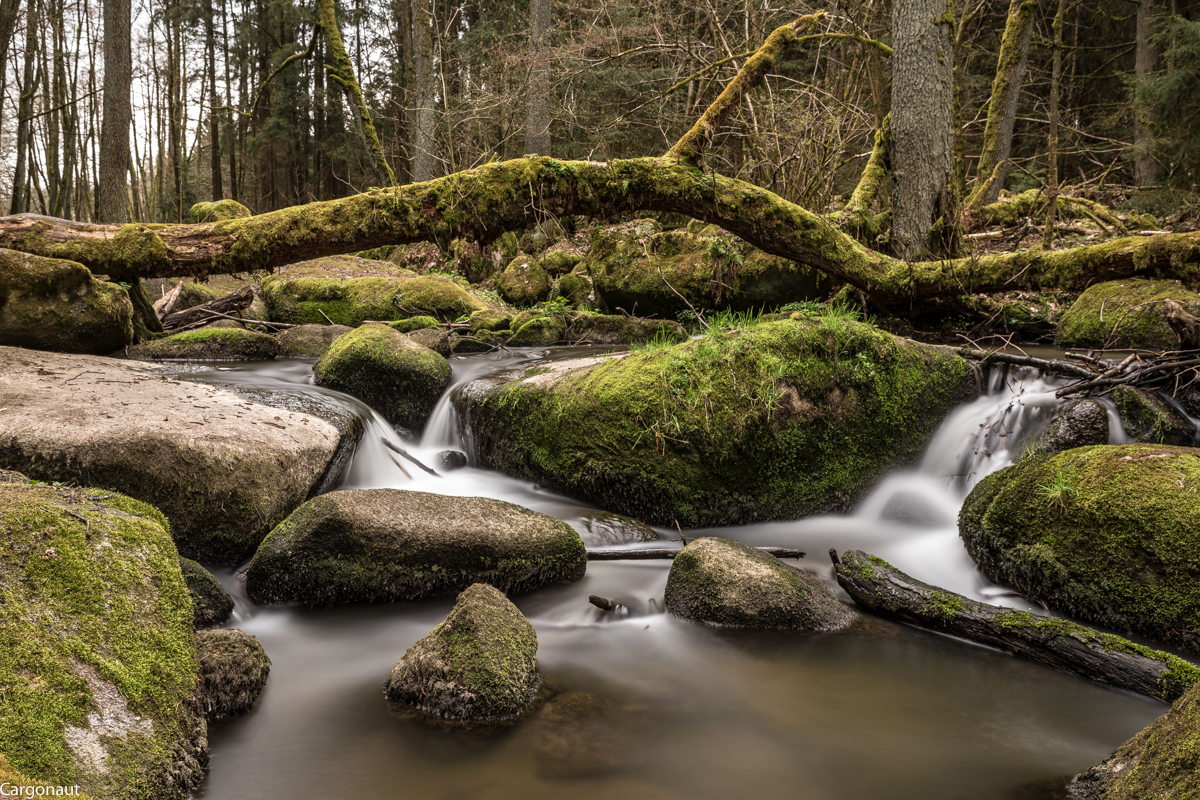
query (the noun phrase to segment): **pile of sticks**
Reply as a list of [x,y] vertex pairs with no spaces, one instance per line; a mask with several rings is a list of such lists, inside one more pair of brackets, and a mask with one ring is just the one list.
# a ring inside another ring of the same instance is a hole
[[1090,353],[1086,355],[1066,353],[1065,358],[1079,360],[1093,371],[1093,376],[1079,380],[1056,391],[1056,398],[1071,395],[1103,395],[1122,385],[1134,387],[1148,391],[1168,390],[1173,395],[1193,384],[1200,376],[1200,350],[1188,350],[1156,352],[1134,352],[1119,362],[1107,361],[1097,358]]

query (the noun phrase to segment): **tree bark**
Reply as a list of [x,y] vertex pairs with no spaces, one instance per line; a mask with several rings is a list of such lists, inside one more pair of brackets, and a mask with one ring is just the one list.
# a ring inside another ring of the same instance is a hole
[[547,50],[544,39],[551,23],[551,0],[530,0],[530,32],[529,49],[530,65],[527,89],[525,130],[526,134],[525,149],[526,154],[551,155],[550,116],[550,78],[549,67],[546,62]]
[[412,0],[411,8],[412,14],[415,84],[415,132],[413,146],[412,178],[415,183],[432,179],[437,173],[437,165],[435,145],[435,89],[433,67],[432,21],[429,6],[430,0]]
[[162,329],[167,330],[183,327],[194,323],[211,320],[211,315],[205,312],[215,312],[223,314],[228,314],[246,309],[253,303],[254,295],[251,286],[245,286],[227,295],[204,304],[183,310],[179,312],[167,314],[161,319]]
[[221,138],[217,112],[215,110],[220,104],[217,93],[217,86],[215,56],[215,11],[212,0],[205,0],[204,20],[206,43],[207,69],[209,78],[208,90],[210,107],[208,113],[209,126],[211,199],[215,202],[224,199],[221,162]]
[[[1148,103],[1136,101],[1134,105],[1135,121],[1134,150],[1134,172],[1135,184],[1140,187],[1153,186],[1157,181],[1158,165],[1149,148],[1152,137],[1151,127],[1155,111]],[[1154,31],[1155,0],[1140,0],[1137,7],[1136,30],[1135,74],[1140,82],[1157,68],[1158,55],[1157,48],[1151,41]]]
[[947,0],[894,0],[892,22],[893,44],[893,75],[891,109],[892,147],[892,241],[896,253],[904,259],[933,249],[931,227],[940,218],[951,227],[957,223],[951,195],[953,162],[951,125],[953,112],[953,14]]
[[1064,19],[1066,8],[1066,0],[1058,0],[1057,12],[1052,25],[1054,34],[1049,110],[1048,156],[1047,179],[1047,210],[1042,244],[1045,249],[1053,247],[1055,226],[1057,221],[1057,204],[1059,193],[1058,164],[1059,129],[1059,106],[1061,91],[1062,52]]
[[17,157],[11,194],[10,213],[22,213],[28,210],[26,199],[28,178],[27,174],[29,154],[32,144],[33,101],[36,91],[35,57],[37,52],[36,32],[38,28],[38,0],[27,0],[27,21],[23,72],[18,109]]
[[1182,695],[1195,682],[1200,669],[1183,659],[1063,619],[1042,617],[1008,608],[984,604],[921,582],[887,564],[860,551],[848,551],[839,559],[831,550],[838,582],[865,611],[1004,650],[1017,656],[1102,683],[1170,702]]

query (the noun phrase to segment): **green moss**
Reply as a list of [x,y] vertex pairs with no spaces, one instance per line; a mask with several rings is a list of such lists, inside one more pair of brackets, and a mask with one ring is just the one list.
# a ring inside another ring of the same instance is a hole
[[537,316],[518,326],[514,322],[515,334],[506,342],[510,346],[543,346],[555,344],[561,341],[565,338],[567,327],[566,320],[558,315]]
[[940,350],[906,341],[844,318],[805,318],[713,334],[672,346],[648,348],[549,380],[546,376],[500,386],[473,403],[469,413],[479,452],[487,465],[510,474],[526,476],[648,523],[695,527],[728,522],[788,518],[850,506],[882,471],[915,458],[943,415],[975,391],[967,363]]
[[1194,426],[1176,410],[1155,394],[1127,386],[1118,386],[1110,394],[1124,429],[1132,441],[1146,443],[1188,446],[1193,443],[1196,431]]
[[482,331],[494,331],[511,329],[512,315],[503,311],[492,309],[487,309],[474,312],[469,316],[469,330],[472,335],[477,335]]
[[192,560],[180,557],[179,566],[192,601],[193,613],[193,626],[197,629],[223,624],[229,619],[234,609],[234,601],[217,579],[200,564]]
[[[980,481],[960,511],[959,530],[970,554],[988,577],[1019,589],[1024,596],[1075,617],[1118,630],[1129,630],[1182,647],[1200,649],[1200,569],[1193,556],[1200,546],[1200,505],[1195,501],[1200,483],[1200,455],[1193,449],[1147,445],[1105,445],[1079,448],[1052,455],[1033,455]],[[1047,502],[1039,493],[1059,470],[1072,473],[1078,491],[1064,510]]]
[[409,333],[418,330],[441,327],[438,320],[429,316],[418,316],[390,323],[390,327],[401,333]]
[[939,592],[932,592],[922,610],[925,615],[941,617],[945,619],[951,619],[966,609],[961,597]]
[[[0,727],[0,750],[12,767],[31,778],[62,785],[81,784],[91,793],[107,798],[180,797],[199,780],[200,729],[191,711],[197,675],[191,605],[161,513],[147,505],[112,492],[31,486],[0,486],[0,517],[7,535],[0,540]],[[66,726],[88,726],[87,715],[97,708],[84,669],[117,687],[132,713],[153,721],[153,734],[129,732],[121,739],[104,740],[110,756],[108,776],[81,770],[66,743]],[[190,765],[179,761],[184,754],[194,759]]]
[[128,348],[127,352],[130,358],[149,360],[190,360],[205,361],[228,360],[264,360],[274,358],[279,352],[279,344],[274,337],[254,331],[237,328],[206,328],[176,334],[155,341],[142,343]]
[[264,279],[263,286],[272,320],[293,323],[324,323],[326,316],[335,323],[355,327],[368,320],[381,321],[405,319],[415,316],[430,316],[444,320],[452,320],[472,312],[490,308],[489,304],[475,296],[451,279],[443,276],[396,275],[348,278],[289,273]]
[[202,223],[219,222],[227,220],[247,218],[253,216],[247,207],[236,201],[228,199],[212,202],[199,202],[193,205],[190,210],[191,219],[193,223]]
[[550,278],[540,259],[520,254],[508,264],[496,281],[497,290],[503,299],[514,306],[523,307],[531,306],[546,299],[550,289]]
[[1176,349],[1180,347],[1179,337],[1167,322],[1164,301],[1171,299],[1181,304],[1190,314],[1200,314],[1200,296],[1186,289],[1177,281],[1130,280],[1105,282],[1088,288],[1062,316],[1054,343],[1060,347],[1086,347]]

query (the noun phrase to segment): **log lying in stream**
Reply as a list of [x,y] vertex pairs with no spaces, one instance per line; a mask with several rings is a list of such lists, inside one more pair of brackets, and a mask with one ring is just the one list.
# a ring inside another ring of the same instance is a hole
[[[651,548],[649,549],[607,549],[587,550],[588,561],[639,560],[672,560],[682,550],[669,548]],[[805,552],[795,549],[776,547],[758,547],[757,549],[779,558],[801,558],[805,557]]]
[[1061,619],[1042,617],[1005,607],[991,606],[917,581],[881,559],[858,551],[848,551],[839,558],[834,550],[830,551],[838,582],[862,609],[886,617],[994,647],[1018,656],[1102,683],[1171,702],[1200,680],[1200,667],[1173,655],[1130,642],[1124,638]]
[[245,286],[225,296],[201,305],[178,312],[165,315],[162,319],[162,323],[164,330],[176,329],[200,322],[211,321],[212,314],[206,312],[216,312],[220,314],[229,314],[246,309],[253,303],[254,295],[251,286]]
[[1016,366],[1026,366],[1035,368],[1045,373],[1055,374],[1074,378],[1091,379],[1096,377],[1096,373],[1081,366],[1064,360],[1048,360],[998,351],[986,351],[963,347],[957,350],[958,354],[964,358],[978,361],[984,364],[999,363],[1010,364]]

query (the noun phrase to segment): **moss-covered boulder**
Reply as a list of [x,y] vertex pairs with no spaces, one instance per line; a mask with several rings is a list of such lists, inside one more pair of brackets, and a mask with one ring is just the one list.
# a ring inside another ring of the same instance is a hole
[[180,557],[179,564],[193,606],[193,625],[197,630],[223,624],[228,621],[234,610],[234,601],[216,577],[196,561]]
[[249,218],[252,214],[248,208],[235,200],[225,199],[219,201],[195,203],[190,210],[191,219],[193,223],[203,223],[218,222],[235,219]]
[[506,346],[519,347],[549,346],[564,341],[567,334],[568,322],[562,314],[546,314],[534,316],[519,324],[519,328],[514,321],[514,334],[507,339]]
[[510,601],[493,586],[476,583],[462,592],[448,617],[427,635],[409,648],[393,669],[384,686],[388,700],[404,703],[434,717],[465,722],[502,722],[518,718],[534,700],[541,682],[537,669],[537,638],[533,627]]
[[424,329],[438,328],[440,324],[437,319],[432,317],[423,315],[400,320],[390,323],[390,327],[399,332],[405,334]]
[[1047,428],[1038,437],[1035,447],[1035,452],[1041,454],[1053,453],[1078,447],[1108,443],[1110,434],[1107,410],[1098,401],[1090,399],[1081,399],[1065,404]]
[[110,353],[134,342],[133,305],[127,291],[116,284],[96,279],[88,269],[75,262],[41,257],[9,250],[0,250],[0,345],[75,353]]
[[1194,443],[1196,432],[1195,426],[1170,404],[1155,394],[1129,386],[1117,386],[1110,395],[1116,407],[1120,421],[1131,441],[1146,443],[1187,446]]
[[420,428],[428,418],[441,394],[449,386],[451,370],[445,358],[385,325],[365,325],[336,340],[315,365],[314,372],[317,384],[353,395],[369,404],[391,422],[412,429]]
[[30,479],[21,473],[15,471],[0,469],[0,484],[26,484],[31,483]]
[[618,344],[634,344],[653,340],[662,343],[682,342],[689,338],[682,326],[674,321],[579,312],[571,316],[566,336],[568,341],[601,345]]
[[849,507],[882,473],[916,459],[943,416],[976,393],[973,370],[952,352],[891,336],[875,328],[838,317],[800,317],[710,335],[671,346],[649,347],[621,355],[543,363],[510,383],[468,384],[454,399],[472,431],[477,465],[533,480],[606,509],[658,525],[693,527],[789,518]]
[[220,298],[222,295],[215,289],[206,284],[185,279],[170,313],[175,313],[199,306]]
[[305,324],[285,330],[276,337],[279,347],[279,356],[321,357],[336,339],[352,330],[350,326],[322,324]]
[[585,276],[575,273],[571,273],[562,276],[557,280],[551,293],[563,298],[573,305],[577,306],[589,301],[592,289],[591,281]]
[[179,333],[160,339],[131,346],[126,351],[129,358],[151,361],[224,361],[267,360],[275,358],[281,348],[275,337],[262,333],[237,327],[225,328],[207,328]]
[[448,358],[452,352],[450,337],[447,331],[439,327],[425,327],[413,331],[404,335],[421,346],[431,350],[444,358]]
[[452,320],[475,311],[490,308],[488,303],[474,295],[452,278],[436,275],[420,275],[384,262],[348,256],[333,256],[288,266],[263,280],[263,287],[272,321],[289,323],[323,323],[326,316],[334,323],[356,327],[366,321],[388,321],[423,315],[445,320]]
[[1137,444],[1083,447],[1051,455],[1033,455],[978,482],[960,511],[959,531],[968,551],[984,574],[1059,612],[1124,633],[1137,633],[1175,646],[1200,650],[1200,565],[1194,555],[1200,548],[1200,508],[1195,495],[1200,486],[1200,453],[1194,449]]
[[496,290],[506,302],[519,307],[531,306],[546,299],[550,288],[550,278],[539,259],[520,252],[507,266],[496,280]]
[[198,690],[201,708],[210,721],[243,714],[250,709],[264,688],[270,672],[271,662],[257,639],[244,631],[234,629],[203,630],[196,634],[196,645],[199,663],[200,678]]
[[391,489],[333,491],[306,502],[268,536],[246,569],[247,592],[259,603],[319,605],[350,602],[409,600],[458,592],[475,582],[489,583],[508,593],[529,591],[549,583],[579,580],[587,568],[583,542],[573,528],[558,520],[509,503],[491,499],[451,497]]
[[37,480],[67,482],[116,490],[157,506],[166,514],[181,554],[204,562],[231,565],[250,555],[266,533],[320,486],[340,443],[339,431],[318,417],[258,405],[217,387],[164,378],[160,370],[141,362],[0,348],[0,463],[0,467],[18,470]]
[[207,761],[206,726],[196,709],[197,664],[190,603],[163,515],[148,505],[107,490],[3,485],[0,489],[0,650],[0,751],[9,766],[28,778],[54,785],[79,785],[92,797],[121,800],[188,797],[201,780]]
[[591,276],[598,303],[615,312],[619,307],[632,314],[672,317],[689,308],[676,292],[682,294],[696,308],[737,309],[772,308],[792,302],[826,299],[833,286],[829,278],[814,268],[768,255],[715,226],[705,226],[693,232],[682,230],[665,231],[653,220],[640,220],[596,230],[581,270]]
[[1156,281],[1130,279],[1097,284],[1087,289],[1061,317],[1055,339],[1057,347],[1077,347],[1144,348],[1158,350],[1180,349],[1180,336],[1168,324],[1166,300],[1175,300],[1191,315],[1200,315],[1200,296],[1186,289],[1177,281]]
[[1100,764],[1075,777],[1068,788],[1068,797],[1074,800],[1158,800],[1162,798],[1200,798],[1200,699],[1200,685],[1196,685],[1175,702],[1169,711],[1118,748],[1114,754]]
[[716,538],[701,538],[692,541],[673,559],[665,591],[666,611],[682,618],[712,625],[761,629],[795,629],[813,631],[830,631],[844,628],[858,618],[858,614],[837,600],[832,589],[814,575],[786,564],[773,556],[742,543]]
[[510,330],[513,317],[513,314],[497,309],[485,309],[471,313],[468,321],[470,334],[476,335],[484,331],[491,331]]

